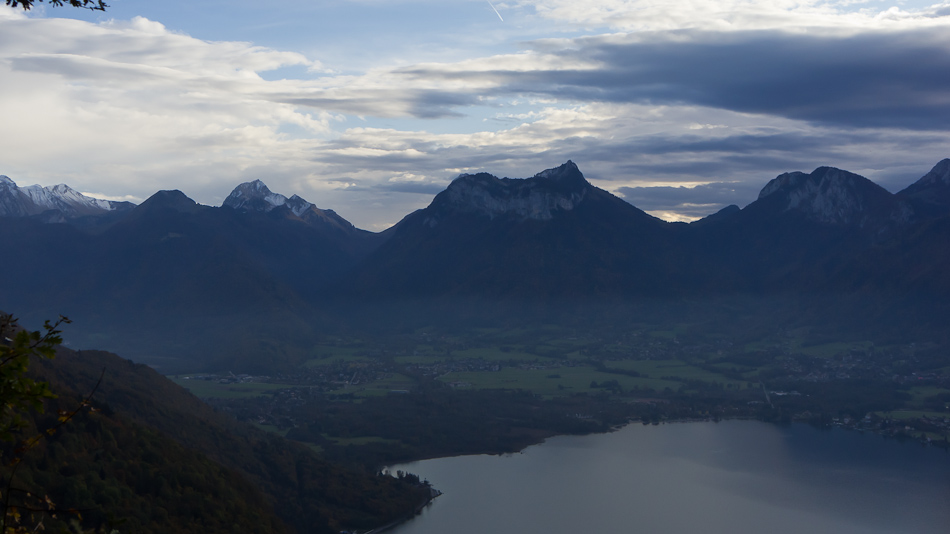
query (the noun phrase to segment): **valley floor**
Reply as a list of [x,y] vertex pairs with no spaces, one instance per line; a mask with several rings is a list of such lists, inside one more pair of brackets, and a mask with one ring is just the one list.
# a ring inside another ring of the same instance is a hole
[[685,325],[662,329],[637,324],[618,336],[594,335],[553,328],[469,331],[461,334],[421,331],[411,336],[373,339],[333,339],[312,348],[313,358],[294,372],[266,376],[236,375],[229,373],[180,375],[171,378],[217,408],[266,429],[310,445],[332,459],[374,467],[398,461],[463,454],[512,452],[556,434],[600,432],[635,419],[646,423],[690,419],[753,418],[770,421],[797,421],[869,431],[946,447],[950,433],[950,368],[938,347],[921,344],[880,345],[867,340],[819,342],[804,331],[751,340],[730,339],[723,336],[695,334]]

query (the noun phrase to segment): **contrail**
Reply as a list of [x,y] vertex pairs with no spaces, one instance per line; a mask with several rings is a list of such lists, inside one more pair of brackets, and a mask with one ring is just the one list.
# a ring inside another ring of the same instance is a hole
[[504,22],[504,20],[500,14],[494,6],[490,1],[491,0],[486,0],[489,4],[493,10],[502,22]]

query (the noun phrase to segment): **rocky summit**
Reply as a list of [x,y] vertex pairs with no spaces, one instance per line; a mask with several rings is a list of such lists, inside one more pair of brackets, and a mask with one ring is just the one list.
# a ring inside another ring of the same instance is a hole
[[913,217],[911,207],[878,185],[859,175],[831,167],[821,167],[810,173],[794,172],[782,174],[768,183],[759,194],[758,200],[777,201],[782,211],[798,211],[813,220],[824,223],[864,226],[886,224],[904,224]]
[[[492,218],[508,215],[521,219],[550,220],[558,211],[570,211],[585,198],[592,188],[572,160],[558,167],[544,171],[528,179],[499,178],[487,173],[463,174],[454,180],[444,192],[439,194],[432,203],[438,212],[463,212],[479,214]],[[426,222],[430,225],[438,224],[438,217],[430,217]]]

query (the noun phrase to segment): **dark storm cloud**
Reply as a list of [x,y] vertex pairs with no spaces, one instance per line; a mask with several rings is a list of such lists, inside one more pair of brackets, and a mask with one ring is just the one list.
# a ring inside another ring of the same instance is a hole
[[863,135],[839,132],[824,133],[812,131],[807,134],[801,133],[766,134],[759,136],[748,134],[715,138],[702,138],[698,136],[652,136],[618,141],[584,140],[583,149],[576,151],[578,141],[554,144],[557,149],[568,150],[573,145],[575,153],[580,151],[587,159],[612,162],[617,175],[598,177],[603,180],[626,179],[633,177],[660,177],[672,181],[690,181],[716,179],[728,180],[739,174],[760,173],[764,179],[772,179],[776,173],[791,170],[808,170],[839,157],[836,152],[843,146],[864,142],[869,143],[881,140],[877,134]]
[[727,33],[674,32],[623,42],[607,37],[579,38],[555,53],[564,59],[594,65],[593,69],[449,72],[425,68],[407,69],[400,72],[411,76],[493,80],[498,84],[491,94],[534,94],[576,101],[698,105],[743,112],[773,115],[819,123],[859,127],[890,127],[929,130],[945,130],[950,112],[950,35],[940,28],[905,32],[874,32],[844,37],[759,31]]

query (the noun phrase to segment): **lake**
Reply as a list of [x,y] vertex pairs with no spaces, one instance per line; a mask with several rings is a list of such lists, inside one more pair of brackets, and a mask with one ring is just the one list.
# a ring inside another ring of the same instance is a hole
[[501,456],[480,455],[433,459],[391,467],[417,474],[445,493],[414,519],[390,531],[394,534],[591,533],[704,533],[756,534],[950,533],[950,455],[942,449],[845,430],[821,430],[801,424],[782,426],[752,421],[727,421],[650,425],[632,424],[610,434],[556,437],[518,453]]

